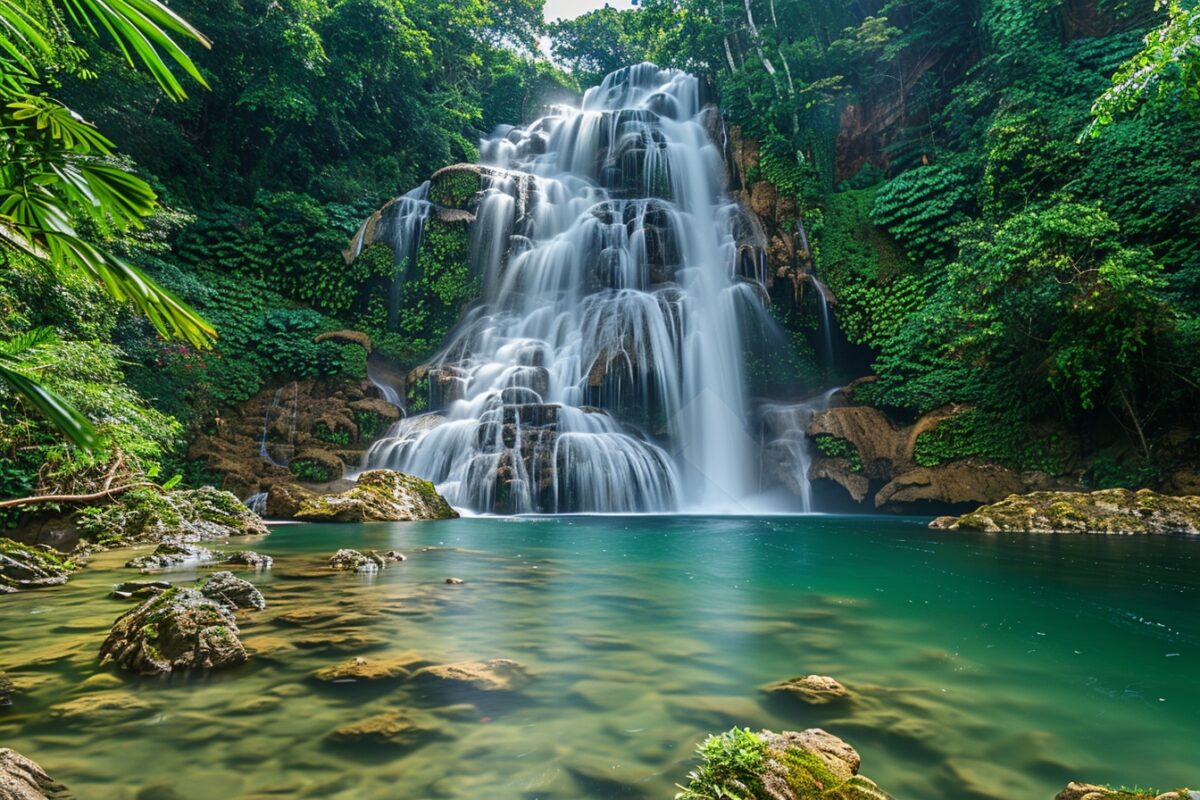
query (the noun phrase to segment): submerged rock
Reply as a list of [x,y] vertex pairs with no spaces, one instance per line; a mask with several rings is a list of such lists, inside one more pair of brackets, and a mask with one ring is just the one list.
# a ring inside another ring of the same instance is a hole
[[406,654],[398,656],[377,658],[356,657],[331,666],[320,669],[312,674],[315,679],[324,682],[334,683],[339,682],[384,680],[405,678],[412,674],[412,670],[426,662],[414,654]]
[[193,589],[171,588],[152,598],[118,618],[100,649],[103,665],[112,662],[126,669],[145,674],[154,674],[183,669],[228,667],[244,662],[248,656],[238,637],[239,630],[231,611]]
[[859,774],[860,756],[851,746],[839,738],[820,729],[777,733],[766,730],[756,733],[735,728],[727,733],[712,737],[699,748],[705,761],[689,774],[689,785],[676,797],[680,800],[709,800],[715,797],[741,797],[762,800],[890,800],[889,796],[872,781]]
[[411,748],[445,737],[435,719],[409,710],[395,710],[378,714],[337,728],[329,734],[328,739],[336,743],[371,743],[384,744],[400,748]]
[[81,721],[85,723],[108,723],[126,720],[151,711],[154,707],[151,703],[131,692],[120,689],[87,693],[76,698],[53,705],[50,709],[50,715],[56,719],[70,721]]
[[1089,493],[1075,492],[1035,492],[1024,495],[1012,495],[997,503],[985,506],[959,517],[939,517],[930,524],[930,528],[946,530],[971,530],[988,532],[1146,534],[1200,534],[1200,496],[1173,497],[1146,490],[1109,489]]
[[11,681],[4,673],[0,673],[0,707],[12,706],[13,685]]
[[234,610],[253,609],[261,610],[266,608],[266,602],[261,592],[251,583],[235,576],[231,572],[223,571],[212,574],[201,587],[201,593],[206,597]]
[[70,795],[66,787],[53,779],[35,762],[8,748],[0,748],[0,798],[7,800],[44,800],[48,798],[64,798]]
[[1098,785],[1072,782],[1056,796],[1054,800],[1200,800],[1200,792],[1181,789],[1158,794],[1153,791],[1147,791],[1141,792],[1120,790]]
[[44,545],[24,545],[0,536],[0,593],[64,584],[76,566],[69,558]]
[[135,568],[145,572],[152,570],[166,569],[216,560],[214,553],[206,548],[182,541],[170,541],[159,544],[151,554],[136,557],[126,562],[125,567],[130,568]]
[[351,522],[427,520],[455,518],[459,516],[437,492],[432,483],[414,476],[389,470],[372,470],[361,474],[354,488],[340,494],[310,498],[302,503],[294,517],[301,520]]
[[816,675],[815,674],[782,680],[762,687],[765,692],[774,695],[791,697],[810,705],[821,705],[850,698],[850,694],[846,687],[832,677]]
[[424,678],[464,685],[478,691],[502,691],[509,692],[518,691],[529,682],[530,677],[524,666],[515,661],[506,659],[494,659],[489,661],[471,662],[463,662],[426,667],[413,674],[417,678]]
[[227,556],[221,563],[225,565],[242,566],[251,567],[257,570],[270,569],[273,563],[272,557],[260,554],[253,551],[238,551]]
[[197,542],[243,535],[265,535],[268,531],[261,519],[232,493],[208,487],[198,489],[161,492],[150,490],[132,490],[111,505],[87,509],[79,515],[77,523],[80,532],[86,539],[108,545],[147,542]]

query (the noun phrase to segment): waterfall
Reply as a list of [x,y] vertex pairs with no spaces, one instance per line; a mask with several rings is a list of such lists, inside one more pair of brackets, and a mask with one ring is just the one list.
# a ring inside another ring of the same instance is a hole
[[[764,259],[739,249],[737,231],[752,229],[746,211],[724,194],[722,156],[706,131],[697,78],[642,63],[611,73],[576,106],[560,105],[526,127],[503,127],[481,144],[480,181],[471,228],[471,266],[483,286],[480,300],[465,315],[427,369],[435,413],[403,419],[368,453],[368,466],[395,468],[431,479],[453,505],[485,512],[739,511],[756,488],[758,446],[749,430],[743,367],[745,332],[771,325],[763,304]],[[414,251],[430,211],[427,183],[383,210],[397,257]]]
[[809,279],[813,285],[817,299],[820,318],[820,331],[823,346],[822,355],[824,359],[822,366],[827,370],[831,369],[834,363],[833,340],[833,326],[828,299],[830,293],[827,287],[814,275],[809,274]]
[[839,390],[835,388],[803,402],[791,404],[765,403],[759,411],[762,420],[764,446],[762,451],[764,460],[771,459],[777,464],[775,477],[800,498],[802,512],[811,513],[816,510],[813,500],[809,471],[813,458],[813,445],[806,435],[806,431],[815,413],[828,408],[833,395]]
[[251,495],[242,502],[252,511],[260,516],[265,514],[268,492],[260,492]]
[[[263,424],[259,440],[259,456],[274,466],[288,467],[291,459],[289,456],[282,461],[277,461],[270,451],[268,440],[274,414],[277,410],[281,410],[285,418],[289,415],[289,410],[280,402],[285,388],[280,386],[275,392],[271,403],[264,413]],[[291,434],[294,434],[295,421],[298,403],[298,386],[293,382],[292,386],[294,395],[291,404],[290,415],[291,419]],[[284,448],[294,455],[294,444],[290,441]]]

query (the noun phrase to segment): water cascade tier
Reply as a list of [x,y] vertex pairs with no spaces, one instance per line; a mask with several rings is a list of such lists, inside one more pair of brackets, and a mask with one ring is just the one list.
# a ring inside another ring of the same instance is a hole
[[[404,419],[371,449],[367,466],[398,469],[431,479],[454,506],[494,513],[737,511],[758,488],[758,448],[749,416],[742,362],[748,333],[772,326],[765,309],[765,263],[756,218],[724,194],[722,155],[709,133],[720,120],[714,108],[702,106],[697,78],[643,63],[612,73],[577,106],[559,105],[526,127],[504,127],[482,143],[480,164],[454,167],[479,181],[469,201],[471,267],[481,286],[479,301],[466,312],[428,368],[431,413]],[[369,241],[386,241],[409,264],[430,214],[465,212],[440,206],[425,184],[386,206],[356,237],[353,253]]]

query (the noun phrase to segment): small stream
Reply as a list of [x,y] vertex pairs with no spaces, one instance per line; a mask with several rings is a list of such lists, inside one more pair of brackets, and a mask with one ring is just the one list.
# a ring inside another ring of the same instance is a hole
[[[0,742],[32,757],[84,799],[245,797],[571,799],[586,798],[670,798],[691,767],[694,747],[706,734],[739,725],[788,729],[822,726],[851,742],[863,755],[863,771],[900,799],[1048,800],[1071,779],[1168,788],[1196,781],[1200,687],[1194,668],[1200,649],[1200,541],[1169,538],[1081,536],[987,536],[927,531],[922,520],[812,516],[800,517],[568,517],[479,518],[433,523],[281,526],[265,539],[233,541],[222,548],[258,550],[276,558],[270,572],[239,572],[260,586],[270,607],[240,616],[243,641],[256,653],[248,664],[226,672],[144,679],[97,667],[96,649],[126,603],[105,598],[111,584],[135,576],[120,566],[132,551],[104,553],[63,587],[0,598],[0,666],[18,686],[14,707],[0,710]],[[432,663],[509,657],[525,665],[534,678],[521,694],[497,695],[408,680],[326,684],[311,678],[313,671],[353,657],[390,657],[406,653]],[[404,709],[425,728],[415,745],[343,744],[328,738],[334,729],[391,709]],[[808,673],[829,674],[850,687],[853,702],[816,708],[772,699],[758,689],[766,682]],[[340,547],[402,550],[409,558],[375,576],[332,573],[322,565]],[[166,573],[172,581],[195,581],[205,570]]]

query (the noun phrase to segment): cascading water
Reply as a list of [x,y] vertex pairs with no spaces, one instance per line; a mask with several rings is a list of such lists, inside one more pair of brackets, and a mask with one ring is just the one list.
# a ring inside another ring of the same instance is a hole
[[[757,445],[747,431],[742,332],[770,325],[763,304],[764,258],[740,252],[735,232],[748,227],[745,210],[722,194],[723,158],[706,131],[698,81],[687,74],[643,64],[617,71],[586,93],[580,106],[559,106],[525,128],[505,128],[482,144],[481,181],[471,232],[472,267],[482,284],[482,300],[466,314],[428,370],[435,405],[444,412],[403,419],[368,455],[368,466],[394,468],[427,477],[455,506],[502,513],[591,511],[614,512],[678,510],[737,511],[756,488]],[[392,246],[401,259],[413,252],[430,208],[426,184],[383,210]]]

